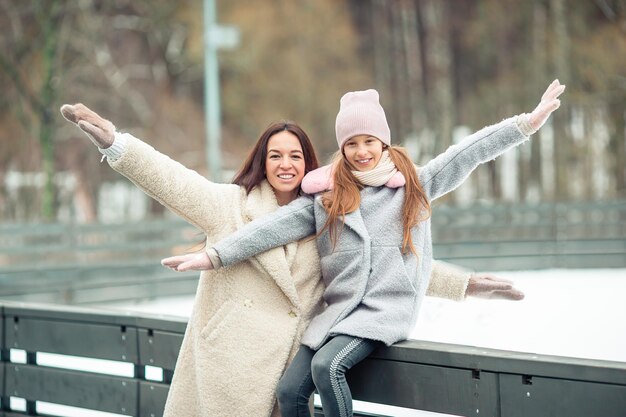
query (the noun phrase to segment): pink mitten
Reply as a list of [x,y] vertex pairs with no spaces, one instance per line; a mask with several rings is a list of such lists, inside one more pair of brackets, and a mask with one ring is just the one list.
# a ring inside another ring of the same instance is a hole
[[215,269],[207,253],[204,250],[203,252],[170,257],[162,259],[161,264],[168,268],[178,272],[185,272],[191,270],[208,270]]
[[308,194],[315,194],[332,189],[333,184],[332,177],[332,165],[326,165],[310,172],[306,174],[302,181],[301,186],[302,191]]
[[543,126],[552,112],[559,108],[560,104],[560,100],[558,98],[564,91],[566,87],[560,83],[557,79],[552,82],[544,93],[538,105],[528,116],[528,121],[533,130],[536,131]]
[[474,273],[470,278],[466,292],[466,296],[470,296],[479,298],[511,300],[521,300],[525,297],[523,292],[515,288],[512,281],[505,279],[486,273]]

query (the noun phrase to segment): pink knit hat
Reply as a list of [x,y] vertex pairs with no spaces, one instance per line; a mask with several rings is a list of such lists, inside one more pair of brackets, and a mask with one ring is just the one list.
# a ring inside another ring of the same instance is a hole
[[348,92],[340,99],[340,109],[336,119],[336,135],[338,144],[340,149],[347,140],[357,135],[370,135],[377,138],[387,145],[391,145],[390,134],[390,130],[386,118],[385,113],[379,102],[379,95],[377,91],[373,89],[362,91]]

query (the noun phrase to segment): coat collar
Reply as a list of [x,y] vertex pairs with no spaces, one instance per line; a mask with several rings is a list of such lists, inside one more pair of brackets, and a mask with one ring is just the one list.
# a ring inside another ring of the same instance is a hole
[[[284,246],[278,247],[259,254],[250,259],[252,263],[264,270],[269,274],[293,305],[298,307],[300,303],[291,271],[291,267],[295,259],[298,243],[292,242]],[[247,197],[244,209],[244,215],[246,223],[263,217],[272,213],[279,208],[273,189],[266,179],[260,185],[251,190]]]

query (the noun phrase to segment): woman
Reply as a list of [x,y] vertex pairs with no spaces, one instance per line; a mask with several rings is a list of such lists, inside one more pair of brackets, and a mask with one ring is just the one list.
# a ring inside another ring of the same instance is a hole
[[[325,416],[352,417],[352,399],[345,372],[368,356],[376,348],[406,339],[415,324],[429,280],[432,249],[430,224],[431,202],[458,187],[479,164],[492,160],[507,150],[524,142],[543,125],[560,104],[559,97],[566,88],[555,80],[548,87],[533,113],[511,117],[468,136],[422,167],[416,168],[403,148],[391,144],[390,130],[376,90],[348,92],[342,97],[336,120],[336,135],[339,148],[332,165],[306,175],[302,189],[315,196],[304,196],[281,208],[274,215],[252,222],[207,250],[208,269],[233,266],[259,253],[311,235],[316,237],[325,289],[324,296],[325,306],[312,320],[302,336],[300,349],[279,382],[277,395],[282,417],[309,417],[308,400],[315,390],[319,391]],[[321,174],[321,180],[310,181],[315,172]]]
[[[299,346],[300,336],[322,303],[323,284],[320,279],[319,259],[314,239],[305,239],[260,254],[234,268],[224,268],[218,272],[206,271],[201,274],[191,315],[182,344],[164,412],[164,416],[276,416],[275,391],[277,383]],[[317,159],[306,133],[298,126],[289,122],[273,124],[263,132],[232,184],[216,184],[177,163],[131,135],[117,133],[114,125],[81,104],[62,106],[61,111],[64,117],[79,126],[107,157],[111,167],[127,177],[146,193],[204,232],[209,246],[253,220],[273,212],[298,196],[303,175],[317,167]],[[433,295],[461,300],[467,294],[503,296],[509,298],[519,298],[522,294],[512,289],[510,283],[488,277],[475,276],[470,279],[462,272],[441,264],[435,271],[432,288],[437,288]]]

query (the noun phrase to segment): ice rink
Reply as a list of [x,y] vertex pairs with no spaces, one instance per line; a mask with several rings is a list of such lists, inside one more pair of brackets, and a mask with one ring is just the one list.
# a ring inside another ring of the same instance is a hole
[[[621,361],[626,361],[626,269],[551,269],[531,271],[503,271],[494,273],[501,277],[510,279],[527,295],[523,301],[509,301],[474,299],[458,302],[428,297],[420,312],[417,324],[411,336],[416,339],[526,352],[564,356]],[[133,304],[122,304],[106,306],[119,309],[189,317],[194,299],[190,296],[149,301]]]
[[[509,301],[474,299],[458,302],[428,297],[420,312],[419,318],[411,337],[417,339],[533,353],[626,362],[626,269],[551,269],[547,270],[494,272],[498,276],[513,280],[516,286],[527,295],[523,301]],[[135,311],[184,316],[190,316],[194,297],[183,297],[158,300],[133,304],[122,304],[109,307]],[[355,410],[401,417],[423,417],[444,416],[441,414],[375,405],[355,401]]]

